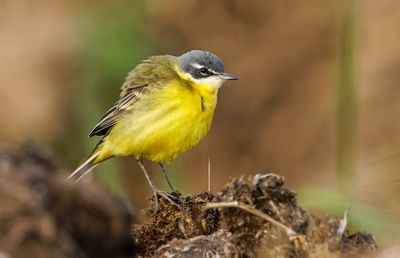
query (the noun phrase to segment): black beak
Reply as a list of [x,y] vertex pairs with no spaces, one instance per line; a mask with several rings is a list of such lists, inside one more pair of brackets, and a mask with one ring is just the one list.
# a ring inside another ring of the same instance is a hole
[[222,79],[227,80],[237,80],[239,79],[235,76],[228,73],[224,73],[226,72],[222,73],[221,72],[220,76]]

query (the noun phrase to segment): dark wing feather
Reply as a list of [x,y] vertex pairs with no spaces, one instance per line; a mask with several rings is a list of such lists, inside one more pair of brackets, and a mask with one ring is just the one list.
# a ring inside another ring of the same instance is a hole
[[110,128],[113,127],[122,114],[124,114],[127,109],[131,106],[134,101],[138,99],[139,94],[145,86],[136,87],[124,96],[119,99],[113,107],[109,109],[96,125],[94,129],[90,132],[89,137],[97,135],[99,136],[107,134]]
[[126,111],[130,109],[133,103],[139,99],[142,94],[146,94],[147,89],[157,87],[164,85],[166,80],[170,80],[177,76],[174,70],[172,68],[176,57],[170,56],[154,56],[145,60],[129,73],[121,89],[121,97],[112,108],[107,111],[88,136],[102,135],[106,135],[109,131]]

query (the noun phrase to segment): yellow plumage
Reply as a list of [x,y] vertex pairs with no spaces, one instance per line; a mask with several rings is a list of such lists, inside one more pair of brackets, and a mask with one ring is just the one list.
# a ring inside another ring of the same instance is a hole
[[98,162],[112,156],[122,156],[133,155],[138,159],[143,156],[153,161],[159,162],[170,161],[179,154],[187,150],[198,143],[206,134],[209,130],[217,100],[217,90],[201,84],[196,84],[188,80],[178,78],[171,81],[166,85],[160,88],[152,89],[138,101],[133,104],[132,108],[134,112],[125,114],[112,129],[107,137],[105,137],[103,145],[98,150],[99,155],[94,162]]
[[155,194],[162,196],[174,204],[173,197],[158,189],[150,178],[143,165],[141,158],[145,157],[160,164],[172,191],[173,189],[161,162],[169,162],[181,153],[196,145],[207,133],[210,127],[217,101],[218,90],[224,81],[238,79],[224,71],[223,62],[216,56],[210,52],[194,50],[177,57],[167,55],[150,57],[134,68],[128,75],[122,87],[120,98],[116,103],[104,116],[89,135],[103,137],[87,160],[71,174],[70,178],[75,176],[79,179],[89,172],[99,163],[112,157],[133,155],[137,160]]

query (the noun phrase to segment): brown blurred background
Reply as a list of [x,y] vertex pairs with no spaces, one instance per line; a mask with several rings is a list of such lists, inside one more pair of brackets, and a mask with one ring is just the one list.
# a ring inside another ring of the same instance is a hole
[[[191,49],[209,50],[223,59],[227,71],[238,76],[240,81],[226,83],[219,94],[219,102],[209,135],[197,146],[167,167],[177,188],[185,194],[207,190],[207,174],[208,158],[211,163],[211,187],[218,190],[230,176],[271,172],[283,175],[290,187],[300,193],[300,200],[305,204],[341,215],[347,205],[352,206],[352,225],[398,241],[400,208],[400,120],[400,84],[400,2],[392,0],[334,1],[323,0],[295,1],[251,1],[219,0],[210,2],[181,0],[123,1],[27,1],[1,0],[0,5],[0,121],[0,141],[3,146],[12,146],[31,140],[49,147],[66,169],[72,170],[84,160],[98,139],[87,139],[87,134],[107,109],[117,100],[119,89],[127,72],[145,57],[158,54],[179,55]],[[150,190],[132,158],[124,158],[101,165],[97,172],[114,190],[123,194],[138,208],[143,208]],[[164,184],[158,167],[152,166],[152,173],[159,184]]]

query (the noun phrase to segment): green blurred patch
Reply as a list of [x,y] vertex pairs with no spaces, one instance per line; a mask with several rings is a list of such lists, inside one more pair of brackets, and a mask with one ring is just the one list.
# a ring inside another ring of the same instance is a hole
[[337,41],[337,62],[338,66],[337,89],[337,138],[336,155],[337,175],[338,181],[336,190],[330,190],[318,188],[312,188],[299,192],[299,201],[301,206],[331,213],[341,219],[347,207],[351,207],[349,214],[349,228],[356,230],[367,231],[378,237],[386,237],[399,236],[400,228],[400,223],[397,218],[393,217],[385,211],[368,205],[350,197],[355,185],[355,154],[357,126],[357,118],[356,85],[354,78],[354,58],[356,50],[354,46],[356,19],[355,11],[357,2],[350,0],[344,0],[338,2]]
[[[75,143],[78,150],[85,158],[100,139],[95,137],[88,140],[86,136],[107,110],[117,101],[120,87],[126,75],[136,64],[149,55],[151,46],[148,34],[149,28],[144,4],[139,1],[123,1],[116,3],[112,2],[102,3],[88,13],[79,13],[77,23],[81,37],[81,47],[79,53],[80,77],[75,86],[77,103],[76,112],[78,117],[80,133],[75,136],[79,140]],[[116,165],[114,160],[110,160],[97,167],[96,174],[107,182],[114,191],[120,192],[120,185],[116,171]]]
[[337,26],[338,36],[338,42],[337,46],[338,58],[337,99],[337,146],[336,151],[338,183],[344,191],[351,187],[354,176],[354,161],[355,153],[356,131],[357,106],[356,99],[356,89],[354,81],[354,42],[355,34],[354,29],[355,25],[354,0],[346,0],[339,3],[339,17]]
[[348,227],[353,231],[365,231],[371,233],[377,237],[387,237],[399,236],[400,228],[400,223],[397,218],[388,214],[384,210],[380,211],[377,207],[373,207],[353,199],[338,191],[330,190],[319,188],[310,188],[299,192],[298,196],[300,206],[317,210],[325,213],[329,213],[333,214],[339,218],[342,218],[347,207],[350,207],[348,216],[349,222]]

